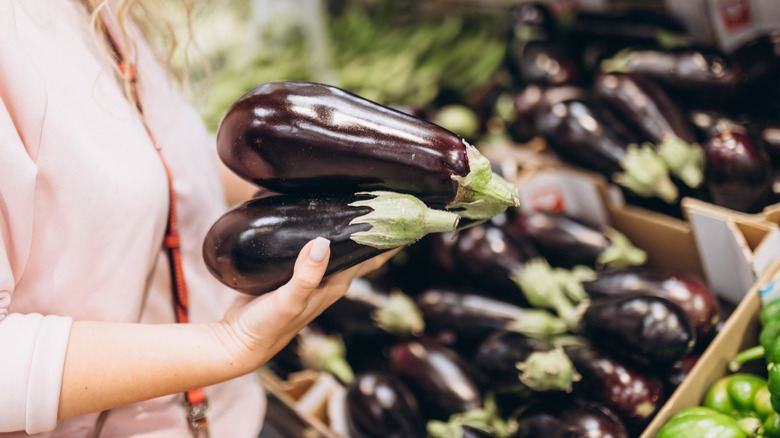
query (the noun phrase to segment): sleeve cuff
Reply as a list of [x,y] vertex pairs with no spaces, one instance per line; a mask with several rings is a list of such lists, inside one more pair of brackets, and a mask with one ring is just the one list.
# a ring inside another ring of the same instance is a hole
[[22,430],[30,434],[53,430],[56,426],[59,400],[65,356],[73,318],[52,315],[46,316],[38,314],[9,314],[0,324],[0,396],[0,424],[0,432]]

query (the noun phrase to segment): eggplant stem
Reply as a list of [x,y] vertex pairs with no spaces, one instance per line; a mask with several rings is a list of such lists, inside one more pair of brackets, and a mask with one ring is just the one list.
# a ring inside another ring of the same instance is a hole
[[492,170],[490,161],[479,152],[476,147],[469,144],[464,140],[463,142],[466,147],[470,170],[465,176],[453,175],[452,179],[457,183],[457,191],[455,197],[446,207],[450,210],[457,210],[461,216],[471,219],[488,219],[501,213],[509,207],[519,206],[519,199],[514,186]]
[[371,207],[373,211],[352,220],[349,225],[365,223],[372,225],[371,229],[354,233],[350,236],[352,240],[360,244],[381,249],[390,249],[414,243],[427,234],[438,232],[455,231],[460,220],[460,216],[456,213],[430,208],[423,202],[412,195],[385,191],[360,192],[359,195],[371,195],[370,199],[363,199],[349,204],[354,207],[365,206]]
[[446,422],[438,420],[429,420],[426,424],[426,430],[430,438],[462,438],[464,435],[463,426],[468,426],[474,429],[480,430],[498,438],[506,437],[510,437],[514,429],[510,421],[505,420],[498,414],[498,407],[492,395],[488,394],[484,399],[482,408],[474,409],[469,411],[452,414]]
[[631,55],[634,49],[628,48],[622,50],[611,57],[602,61],[599,66],[599,70],[606,73],[620,73],[629,71],[628,65],[630,61]]
[[568,323],[561,318],[557,317],[548,311],[543,309],[536,309],[531,308],[522,310],[522,314],[506,325],[506,329],[527,335],[546,338],[555,335],[559,335],[568,331],[570,327]]
[[[513,274],[512,278],[519,287],[531,306],[551,309],[555,311],[559,317],[571,327],[575,327],[579,324],[580,316],[576,306],[568,297],[575,291],[577,280],[570,280],[566,270],[560,269],[553,269],[544,258],[535,258],[525,263],[522,270]],[[585,295],[584,288],[580,294]]]
[[672,174],[678,177],[687,185],[692,188],[698,188],[702,183],[704,178],[703,174],[704,152],[700,145],[696,143],[689,143],[674,134],[667,134],[657,146],[657,150],[659,155],[667,164]]
[[749,348],[738,353],[729,361],[728,366],[729,371],[734,372],[738,372],[745,363],[765,357],[766,352],[763,346],[758,345],[753,347]]
[[422,313],[414,300],[410,297],[402,292],[396,290],[390,293],[389,297],[386,303],[373,312],[372,317],[378,327],[387,332],[404,336],[409,334],[418,335],[424,331],[425,324]]
[[669,203],[675,202],[679,195],[678,189],[669,176],[669,170],[665,161],[658,155],[650,144],[646,143],[640,146],[632,144],[627,147],[626,154],[621,163],[624,171],[613,176],[613,181],[625,187],[635,193],[646,197],[657,196]]
[[346,348],[341,338],[336,335],[324,335],[311,333],[309,329],[303,329],[299,335],[299,341],[297,352],[304,367],[309,369],[328,372],[332,374],[344,383],[348,383],[355,379],[354,373],[350,365],[346,359]]
[[568,392],[572,391],[574,382],[581,380],[582,376],[578,373],[570,359],[565,353],[561,347],[557,347],[549,351],[537,351],[530,354],[526,360],[516,364],[516,367],[520,373],[519,378],[521,382],[529,388],[536,391],[552,391],[552,390]]
[[610,244],[598,257],[597,262],[599,265],[613,268],[623,268],[642,265],[647,261],[647,253],[643,250],[634,246],[630,240],[622,233],[611,227],[605,227],[603,231],[605,235],[609,240]]

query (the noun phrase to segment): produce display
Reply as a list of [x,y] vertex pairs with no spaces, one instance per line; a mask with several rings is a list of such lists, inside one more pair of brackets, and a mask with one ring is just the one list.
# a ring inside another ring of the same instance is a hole
[[[741,213],[755,213],[778,201],[775,185],[780,158],[780,39],[764,34],[729,53],[696,45],[683,26],[666,14],[637,10],[619,14],[581,12],[570,16],[559,15],[540,2],[499,8],[498,40],[479,33],[486,59],[477,56],[480,39],[466,33],[474,66],[428,49],[437,27],[422,26],[406,40],[419,64],[456,66],[439,76],[434,95],[384,92],[342,79],[340,86],[295,78],[256,83],[226,109],[216,132],[219,156],[233,172],[258,186],[258,196],[234,207],[215,223],[204,241],[203,256],[210,271],[225,284],[246,294],[261,295],[288,281],[300,246],[319,235],[332,240],[328,275],[390,249],[404,247],[384,268],[352,283],[351,289],[266,365],[280,381],[310,369],[334,375],[347,394],[328,403],[340,405],[348,438],[418,437],[422,438],[639,437],[717,334],[730,310],[696,273],[648,265],[648,254],[617,229],[558,211],[532,211],[519,204],[514,182],[485,157],[495,145],[520,149],[534,138],[564,163],[606,177],[629,203],[682,219],[680,199],[692,196]],[[774,344],[780,330],[776,316],[767,315],[759,346],[735,358],[733,374],[715,384],[699,406],[674,413],[657,437],[780,437],[780,351]],[[767,360],[767,375],[739,372],[739,365],[760,356]],[[445,21],[439,30],[453,40],[460,22]],[[333,19],[357,28],[355,9]],[[408,59],[393,66],[411,82]],[[360,33],[385,42],[376,30],[362,25]],[[474,82],[458,84],[458,72]],[[393,50],[388,60],[406,59]],[[503,60],[496,61],[496,40]],[[367,52],[372,45],[355,43]]]
[[[780,404],[775,349],[778,332],[778,312],[780,312],[780,299],[773,299],[764,305],[758,316],[761,326],[757,346],[738,353],[729,363],[729,371],[709,387],[698,406],[686,408],[676,413],[663,425],[658,434],[659,438],[679,436],[702,437],[714,436],[753,437],[763,437],[770,438],[780,436]],[[742,369],[744,365],[760,358],[764,366],[759,366],[756,374]]]

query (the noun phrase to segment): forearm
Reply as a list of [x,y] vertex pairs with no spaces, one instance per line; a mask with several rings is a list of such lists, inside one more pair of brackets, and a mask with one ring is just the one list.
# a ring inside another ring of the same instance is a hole
[[213,384],[234,378],[252,371],[273,354],[260,352],[250,360],[237,357],[229,346],[230,338],[222,324],[164,324],[154,325],[83,321],[73,323],[66,355],[59,404],[59,419],[90,413]]

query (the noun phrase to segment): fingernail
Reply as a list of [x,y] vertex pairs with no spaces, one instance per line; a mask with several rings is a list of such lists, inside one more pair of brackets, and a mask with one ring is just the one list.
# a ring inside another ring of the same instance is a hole
[[321,237],[315,239],[313,244],[310,250],[309,256],[310,260],[318,263],[322,261],[326,256],[330,243],[328,239]]

